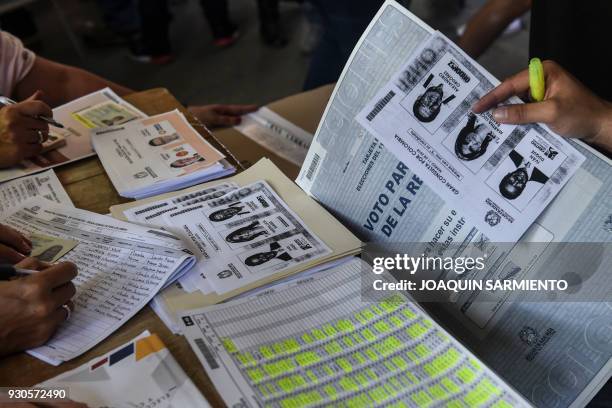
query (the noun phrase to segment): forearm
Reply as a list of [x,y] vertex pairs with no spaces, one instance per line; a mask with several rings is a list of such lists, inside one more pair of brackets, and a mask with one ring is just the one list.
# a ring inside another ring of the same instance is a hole
[[36,61],[30,72],[26,76],[17,86],[14,92],[15,99],[22,100],[28,97],[38,90],[44,91],[43,100],[52,107],[61,105],[79,97],[104,88],[109,87],[115,91],[118,95],[122,96],[133,92],[131,89],[112,82],[92,73],[79,68],[53,62],[37,56]]
[[468,22],[464,33],[458,41],[458,45],[468,54],[474,58],[477,58],[486,51],[491,44],[497,39],[508,25],[515,19],[519,17],[529,10],[531,4],[531,0],[491,0],[484,5]]

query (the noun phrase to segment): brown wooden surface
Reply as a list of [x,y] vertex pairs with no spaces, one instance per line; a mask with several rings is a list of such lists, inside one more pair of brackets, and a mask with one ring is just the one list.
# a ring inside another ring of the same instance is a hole
[[[184,337],[173,335],[151,309],[147,306],[100,344],[81,356],[58,367],[54,367],[24,353],[17,354],[0,360],[0,386],[31,386],[79,366],[129,341],[146,330],[159,335],[183,369],[214,407],[224,406],[220,397]],[[100,162],[96,156],[56,168],[57,174],[76,207],[103,214],[107,213],[110,206],[124,202],[128,200],[119,196],[106,174]],[[188,119],[202,135],[225,153],[237,158],[231,162],[252,163],[266,155],[291,177],[297,175],[297,167],[260,148],[256,151],[245,147],[248,139],[239,134],[231,134],[225,138],[217,136],[225,131],[218,132],[213,139],[194,118],[187,114]],[[306,98],[288,99],[288,102],[270,104],[271,108],[308,131],[314,132],[332,89],[325,88],[313,94],[304,94]],[[182,106],[167,90],[159,88],[131,95],[125,98],[146,113],[152,115],[179,108],[186,113]],[[308,115],[299,117],[297,113],[303,106]],[[230,142],[232,146],[225,145],[226,140]],[[226,146],[231,152],[225,151]]]

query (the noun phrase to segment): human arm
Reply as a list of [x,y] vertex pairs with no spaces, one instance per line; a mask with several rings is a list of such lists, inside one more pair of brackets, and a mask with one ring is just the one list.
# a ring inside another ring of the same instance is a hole
[[489,47],[501,34],[504,30],[514,19],[518,18],[530,10],[531,6],[532,0],[490,0],[473,15],[466,25],[465,31],[456,43],[473,58],[477,58],[485,52]]
[[512,96],[519,96],[526,97],[529,90],[529,71],[525,70],[509,78],[478,101],[471,109],[476,113],[481,113],[494,108],[493,113],[495,120],[501,123],[512,124],[543,123],[555,132],[565,137],[580,138],[587,142],[612,152],[612,103],[598,97],[558,64],[552,61],[543,62],[546,87],[545,96],[543,102],[498,106]]
[[34,63],[26,76],[17,83],[13,91],[14,99],[23,100],[39,90],[43,92],[43,100],[53,108],[85,95],[104,88],[109,87],[121,97],[134,91],[85,70],[56,62],[37,56]]

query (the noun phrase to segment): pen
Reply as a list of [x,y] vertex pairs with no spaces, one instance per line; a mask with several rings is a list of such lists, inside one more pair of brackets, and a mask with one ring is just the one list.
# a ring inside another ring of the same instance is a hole
[[[41,115],[37,115],[35,118],[43,121],[49,124],[59,128],[65,128],[63,127],[65,126],[51,118]],[[13,100],[9,98],[4,96],[0,96],[0,104],[5,105],[13,105],[17,103]]]
[[20,268],[14,266],[9,264],[2,264],[0,267],[0,281],[4,281],[8,280],[13,277],[21,275],[31,275],[37,273],[39,271]]

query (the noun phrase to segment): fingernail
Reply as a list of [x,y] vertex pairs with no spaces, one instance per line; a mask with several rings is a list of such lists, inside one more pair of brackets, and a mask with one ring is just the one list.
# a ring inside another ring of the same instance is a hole
[[496,108],[493,112],[493,116],[495,120],[499,122],[502,121],[506,120],[508,117],[508,109],[504,107]]

